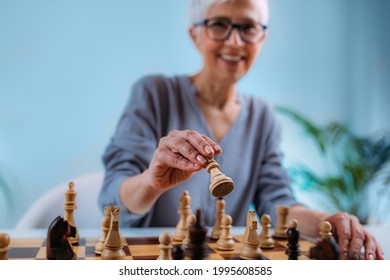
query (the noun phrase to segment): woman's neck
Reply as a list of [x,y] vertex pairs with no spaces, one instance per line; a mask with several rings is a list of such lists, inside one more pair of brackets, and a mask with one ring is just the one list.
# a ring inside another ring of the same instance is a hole
[[241,109],[239,102],[237,102],[237,94],[235,91],[234,84],[216,82],[210,79],[204,79],[201,73],[190,77],[190,79],[194,85],[197,91],[197,95],[196,98],[200,108],[214,137],[219,142],[225,134],[229,131],[238,117]]
[[190,79],[193,83],[197,91],[197,97],[198,101],[206,105],[214,107],[222,110],[232,101],[236,100],[236,94],[234,84],[215,82],[217,81],[211,81],[209,77],[205,77],[201,72],[190,77]]

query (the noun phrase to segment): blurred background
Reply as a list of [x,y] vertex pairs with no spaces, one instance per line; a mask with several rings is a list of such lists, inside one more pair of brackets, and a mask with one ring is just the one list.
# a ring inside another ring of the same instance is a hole
[[[194,73],[201,67],[199,57],[187,34],[187,0],[151,0],[135,1],[123,0],[105,1],[101,0],[65,1],[41,0],[0,0],[0,228],[12,228],[27,209],[38,197],[59,183],[70,181],[82,175],[103,170],[101,156],[114,131],[119,117],[129,97],[129,89],[135,81],[145,74],[158,73],[168,75]],[[342,123],[359,139],[364,139],[380,130],[390,129],[390,103],[390,0],[271,0],[271,16],[268,39],[259,58],[249,74],[239,84],[239,90],[243,93],[262,96],[273,105],[289,108],[319,127],[323,127],[334,121]],[[316,143],[290,114],[279,113],[283,129],[283,148],[286,166],[291,171],[297,163],[305,163],[318,174],[328,174],[327,165]],[[293,182],[298,198],[312,207],[332,211],[336,205],[319,200],[326,200],[325,194],[305,183]],[[385,223],[390,220],[384,207],[371,212],[368,222]],[[386,186],[381,179],[369,184]],[[387,196],[386,188],[379,193],[382,198]],[[381,205],[374,198],[370,198],[376,206]],[[330,163],[332,169],[337,165]]]

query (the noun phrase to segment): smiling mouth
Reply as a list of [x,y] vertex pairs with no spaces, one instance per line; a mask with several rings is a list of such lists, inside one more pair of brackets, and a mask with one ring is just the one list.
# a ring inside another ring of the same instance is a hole
[[244,60],[244,57],[240,56],[234,55],[221,54],[219,57],[223,60],[229,62],[238,62]]

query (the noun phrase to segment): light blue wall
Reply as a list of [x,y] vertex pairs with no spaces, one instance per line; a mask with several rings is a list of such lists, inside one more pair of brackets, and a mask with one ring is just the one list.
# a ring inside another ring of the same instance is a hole
[[[0,197],[0,228],[13,226],[18,218],[36,198],[57,183],[71,180],[76,176],[102,169],[101,155],[113,132],[119,116],[127,100],[132,83],[146,73],[163,73],[168,75],[180,73],[193,73],[199,69],[200,60],[187,35],[187,0],[148,0],[138,1],[122,0],[102,1],[92,0],[44,1],[0,0],[0,170],[16,193],[15,210],[4,207],[4,198]],[[390,78],[389,0],[271,0],[271,19],[268,40],[259,59],[249,74],[239,84],[241,91],[262,96],[272,104],[282,104],[303,112],[319,123],[336,119],[348,122],[358,131],[362,133],[389,126]],[[318,165],[315,152],[290,121],[283,119],[286,163],[302,158],[312,160],[314,166]]]

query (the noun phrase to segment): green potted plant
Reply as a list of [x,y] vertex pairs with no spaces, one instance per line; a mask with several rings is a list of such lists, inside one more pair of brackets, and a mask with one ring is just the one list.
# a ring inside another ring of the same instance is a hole
[[317,173],[305,164],[298,164],[288,167],[293,183],[318,192],[324,195],[325,200],[333,206],[337,211],[345,211],[358,217],[361,223],[366,224],[375,216],[386,207],[386,214],[390,212],[390,187],[390,131],[383,130],[368,136],[359,136],[353,133],[346,124],[335,121],[323,126],[317,125],[301,114],[285,107],[277,106],[276,111],[290,118],[303,128],[304,132],[313,140],[320,153],[326,171]]

